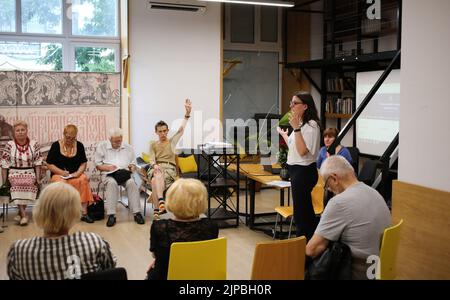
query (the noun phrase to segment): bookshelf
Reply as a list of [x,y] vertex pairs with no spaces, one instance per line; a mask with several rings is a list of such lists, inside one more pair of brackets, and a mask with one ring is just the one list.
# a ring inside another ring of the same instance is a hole
[[352,116],[352,114],[345,114],[329,113],[325,113],[325,117],[327,118],[334,119],[350,119]]
[[[350,119],[355,109],[355,82],[354,78],[355,74],[354,72],[343,72],[341,73],[327,72],[325,91],[325,119],[336,119],[337,121],[337,129],[341,130],[341,119]],[[325,121],[325,127],[326,125],[326,120]]]

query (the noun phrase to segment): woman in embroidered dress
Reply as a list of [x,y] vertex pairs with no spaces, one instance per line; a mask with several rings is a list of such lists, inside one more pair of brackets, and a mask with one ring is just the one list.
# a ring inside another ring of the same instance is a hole
[[62,139],[53,143],[47,157],[46,163],[52,174],[51,182],[64,182],[73,186],[80,194],[82,206],[82,214],[81,221],[88,223],[92,223],[94,222],[87,213],[87,206],[93,201],[93,197],[89,183],[89,179],[84,173],[87,166],[87,159],[84,146],[81,142],[77,141],[78,128],[74,125],[67,125],[64,130]]
[[8,178],[11,186],[11,199],[18,207],[18,215],[13,219],[22,226],[28,225],[28,217],[26,211],[27,205],[34,203],[37,195],[41,169],[42,161],[39,144],[35,141],[29,139],[28,134],[28,125],[23,121],[18,121],[13,125],[14,133],[14,140],[8,142],[4,149],[1,160],[2,174],[3,179]]

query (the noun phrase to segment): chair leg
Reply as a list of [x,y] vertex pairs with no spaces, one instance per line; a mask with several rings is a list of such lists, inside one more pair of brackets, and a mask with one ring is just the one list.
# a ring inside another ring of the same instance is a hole
[[291,216],[290,227],[289,228],[288,239],[290,239],[291,235],[292,228],[293,218],[294,220],[293,216]]
[[275,225],[273,231],[273,239],[275,239],[276,235],[277,226],[278,222],[278,218],[279,214],[276,215],[276,220]]
[[122,193],[122,188],[123,188],[120,184],[119,187],[119,203],[123,205],[124,207],[128,209],[129,208],[129,204],[124,202],[123,200]]
[[146,214],[146,210],[147,200],[144,196],[144,212],[143,213],[145,218]]

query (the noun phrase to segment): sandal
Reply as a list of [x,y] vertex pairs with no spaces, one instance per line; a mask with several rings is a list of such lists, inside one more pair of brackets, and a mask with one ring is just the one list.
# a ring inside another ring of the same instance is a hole
[[159,203],[159,215],[165,214],[166,212],[165,206],[165,202],[164,200],[160,200]]
[[160,216],[159,218],[160,213],[159,210],[154,210],[153,215],[153,220],[155,221],[160,220]]

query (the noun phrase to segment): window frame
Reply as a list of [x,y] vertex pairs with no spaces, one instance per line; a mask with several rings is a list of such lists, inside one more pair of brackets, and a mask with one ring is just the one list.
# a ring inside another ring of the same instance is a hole
[[67,0],[60,0],[62,3],[62,34],[22,33],[22,0],[15,0],[16,6],[16,32],[0,32],[0,40],[16,42],[30,42],[53,43],[57,43],[62,44],[63,70],[54,72],[77,72],[75,69],[75,49],[74,45],[90,46],[99,47],[111,48],[115,50],[116,56],[115,54],[116,73],[121,73],[121,43],[120,39],[121,33],[121,21],[120,4],[121,0],[116,1],[117,32],[117,36],[113,37],[97,36],[72,35],[72,21],[67,14],[67,12],[71,12],[71,3]]
[[77,47],[85,47],[106,48],[112,49],[115,51],[115,55],[114,59],[115,63],[115,68],[117,71],[120,67],[120,49],[119,45],[110,44],[106,43],[91,42],[87,41],[83,42],[77,41],[76,42],[72,42],[69,47],[70,51],[69,55],[70,65],[71,63],[70,68],[76,72],[83,72],[81,71],[76,71],[75,51]]
[[[243,43],[231,43],[231,18],[230,5],[234,4],[224,4],[224,30],[225,32],[223,40],[223,51],[241,51],[264,52],[277,52],[280,61],[284,61],[284,57],[282,33],[283,8],[278,8],[278,38],[276,43],[270,42],[265,42],[261,41],[261,6],[255,6],[255,14],[254,31],[255,35],[253,44]],[[278,89],[279,93],[278,100],[278,105],[279,109],[278,113],[282,113],[282,95],[283,91],[282,87],[283,77],[283,67],[280,63],[279,68],[279,72]]]

